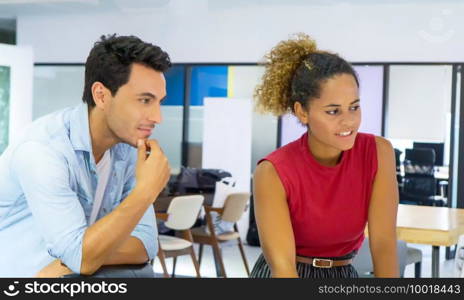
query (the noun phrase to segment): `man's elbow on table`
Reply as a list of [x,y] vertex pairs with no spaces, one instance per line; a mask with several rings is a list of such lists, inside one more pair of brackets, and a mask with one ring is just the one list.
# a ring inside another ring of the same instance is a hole
[[85,262],[83,261],[81,265],[80,274],[82,275],[89,276],[94,274],[101,266],[101,265],[95,263],[89,262]]
[[92,275],[100,268],[104,265],[105,260],[102,256],[103,253],[94,247],[90,246],[91,245],[86,245],[85,240],[82,249],[82,257],[81,262],[80,269],[79,273],[82,275]]

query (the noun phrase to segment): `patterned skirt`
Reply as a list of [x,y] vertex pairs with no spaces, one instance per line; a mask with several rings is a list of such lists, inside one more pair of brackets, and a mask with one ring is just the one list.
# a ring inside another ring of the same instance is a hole
[[[314,267],[309,264],[297,262],[297,271],[300,278],[355,278],[359,277],[357,272],[355,268],[350,264],[345,266],[334,267],[330,268],[322,268]],[[249,278],[271,278],[271,270],[266,261],[262,253],[254,266],[252,271]],[[336,258],[329,258],[335,260],[341,260],[353,258],[356,253],[351,253],[345,256]]]

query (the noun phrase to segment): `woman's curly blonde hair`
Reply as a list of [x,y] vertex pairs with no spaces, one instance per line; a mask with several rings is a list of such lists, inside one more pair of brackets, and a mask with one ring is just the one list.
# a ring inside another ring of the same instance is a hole
[[279,116],[293,111],[294,103],[297,101],[306,107],[306,103],[308,99],[319,96],[321,82],[337,74],[344,73],[352,74],[357,81],[357,76],[351,65],[336,54],[318,50],[315,41],[307,35],[303,33],[297,33],[295,37],[278,43],[265,57],[264,65],[265,69],[261,84],[256,87],[254,95],[257,110],[261,112],[270,112],[277,116]]

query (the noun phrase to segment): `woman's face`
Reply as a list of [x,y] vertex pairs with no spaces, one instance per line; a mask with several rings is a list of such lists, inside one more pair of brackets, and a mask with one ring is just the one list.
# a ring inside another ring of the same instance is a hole
[[304,111],[304,115],[301,116],[297,115],[301,122],[309,125],[311,138],[315,139],[323,145],[337,150],[344,151],[353,147],[355,140],[361,121],[361,115],[359,94],[359,90],[354,77],[349,74],[339,74],[321,83],[321,88],[320,97],[309,100],[309,109]]

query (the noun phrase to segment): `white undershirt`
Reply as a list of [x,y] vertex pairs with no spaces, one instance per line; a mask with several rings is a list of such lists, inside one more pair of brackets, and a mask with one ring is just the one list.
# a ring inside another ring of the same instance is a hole
[[104,194],[108,181],[110,175],[111,167],[111,159],[110,150],[107,150],[101,159],[97,164],[97,170],[98,182],[93,205],[92,210],[89,221],[89,225],[91,225],[95,222],[101,207],[102,202]]

